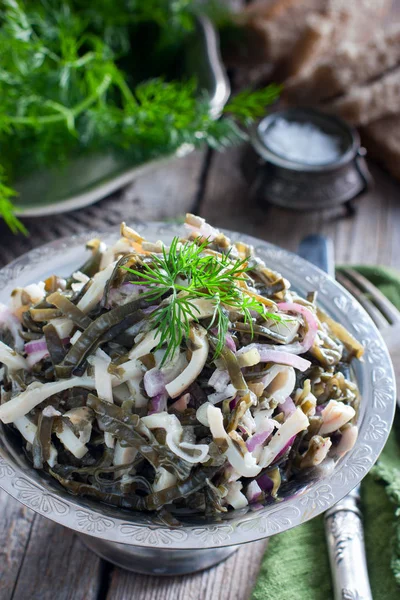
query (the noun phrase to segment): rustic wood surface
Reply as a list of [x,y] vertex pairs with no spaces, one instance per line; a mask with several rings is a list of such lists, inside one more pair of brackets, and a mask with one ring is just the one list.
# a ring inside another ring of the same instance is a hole
[[[313,232],[322,232],[332,237],[335,243],[336,261],[340,263],[383,264],[400,268],[400,185],[378,167],[370,165],[376,182],[374,189],[358,202],[356,215],[344,218],[341,211],[298,213],[273,207],[261,207],[256,198],[251,198],[249,187],[241,173],[240,165],[246,145],[220,154],[202,151],[172,162],[140,178],[121,192],[87,209],[56,218],[29,220],[31,237],[24,239],[11,237],[5,229],[0,230],[1,260],[3,264],[30,248],[57,237],[90,228],[102,228],[132,219],[166,219],[180,217],[187,211],[195,211],[217,225],[252,234],[294,251],[302,237]],[[161,600],[248,600],[255,581],[266,543],[260,542],[244,546],[224,563],[205,572],[181,578],[149,577],[126,572],[101,560],[85,548],[72,532],[35,514],[0,491],[0,510],[2,525],[0,529],[0,600],[54,600]]]

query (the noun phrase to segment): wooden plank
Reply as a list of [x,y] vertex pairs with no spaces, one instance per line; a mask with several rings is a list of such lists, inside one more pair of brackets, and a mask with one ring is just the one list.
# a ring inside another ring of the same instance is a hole
[[138,600],[209,600],[213,598],[220,600],[244,600],[249,597],[258,573],[260,564],[267,542],[263,541],[249,544],[242,547],[224,562],[215,567],[199,573],[182,577],[160,577],[139,575],[116,568],[113,572],[107,600],[127,600],[131,598]]
[[25,550],[33,527],[34,513],[12,498],[4,491],[0,489],[0,511],[1,517],[0,540],[0,596],[1,600],[11,600],[25,554]]
[[196,202],[198,186],[205,158],[205,151],[196,151],[182,158],[173,158],[139,177],[123,190],[87,208],[67,214],[45,217],[25,219],[30,235],[26,238],[21,235],[15,236],[8,231],[2,220],[0,220],[0,230],[2,251],[0,255],[0,267],[22,254],[35,247],[61,237],[75,234],[90,228],[90,230],[117,227],[122,221],[141,220],[161,220],[175,218],[191,211]]
[[222,154],[214,154],[205,187],[204,197],[200,207],[200,214],[214,225],[247,233],[281,246],[291,251],[295,251],[301,239],[310,233],[321,232],[332,237],[335,243],[336,262],[344,262],[374,264],[382,263],[400,268],[399,236],[400,210],[399,187],[394,180],[377,166],[371,165],[375,181],[375,188],[356,203],[356,215],[344,218],[342,208],[326,211],[299,212],[271,206],[260,206],[255,198],[251,197],[247,183],[241,172],[240,165],[246,147],[242,146],[227,151]]
[[[13,600],[55,600],[97,600],[101,581],[101,560],[96,556],[81,543],[71,530],[65,528],[33,513],[32,529],[23,554],[17,581],[11,596],[0,596],[2,600],[9,598]],[[15,501],[14,514],[19,510],[20,504]],[[14,533],[20,535],[19,528]]]

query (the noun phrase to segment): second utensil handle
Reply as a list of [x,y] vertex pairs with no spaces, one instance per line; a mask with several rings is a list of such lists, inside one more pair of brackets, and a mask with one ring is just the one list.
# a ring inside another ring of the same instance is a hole
[[325,527],[334,588],[334,594],[335,600],[372,600],[372,595],[370,587],[366,559],[361,511],[358,507],[359,501],[359,486],[325,513]]

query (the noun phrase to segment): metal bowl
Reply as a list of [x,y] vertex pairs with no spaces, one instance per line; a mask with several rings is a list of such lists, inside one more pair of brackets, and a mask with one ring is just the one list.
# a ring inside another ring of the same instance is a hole
[[[394,376],[388,351],[374,324],[357,301],[329,276],[298,256],[258,239],[237,233],[227,232],[232,239],[254,245],[257,253],[263,260],[290,280],[294,289],[303,294],[318,289],[320,305],[365,345],[365,360],[355,364],[355,375],[362,394],[360,413],[358,419],[359,437],[354,449],[336,464],[332,459],[282,488],[281,501],[272,501],[260,510],[244,509],[229,512],[221,517],[188,516],[182,519],[183,527],[169,528],[161,524],[150,514],[119,509],[84,498],[70,495],[53,478],[33,469],[23,453],[19,437],[4,426],[0,438],[0,486],[12,496],[38,513],[83,535],[87,544],[102,556],[124,567],[141,572],[164,574],[191,572],[210,566],[230,555],[238,544],[254,541],[287,530],[325,511],[355,487],[367,473],[378,457],[388,436],[394,414],[396,398]],[[0,271],[0,301],[7,302],[12,289],[44,278],[53,273],[69,275],[85,260],[85,241],[96,233],[87,233],[50,243],[24,255]],[[182,225],[138,222],[132,225],[148,239],[162,239],[168,242],[175,235],[182,234]],[[107,244],[117,239],[116,232],[100,233]]]

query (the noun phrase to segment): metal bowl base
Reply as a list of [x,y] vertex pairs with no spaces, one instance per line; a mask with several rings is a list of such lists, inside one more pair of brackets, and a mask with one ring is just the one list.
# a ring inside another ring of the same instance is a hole
[[112,542],[79,533],[78,538],[91,550],[102,558],[121,568],[142,574],[162,576],[184,575],[197,572],[211,567],[225,560],[238,550],[239,546],[232,546],[210,549],[189,549],[185,550],[146,548]]

